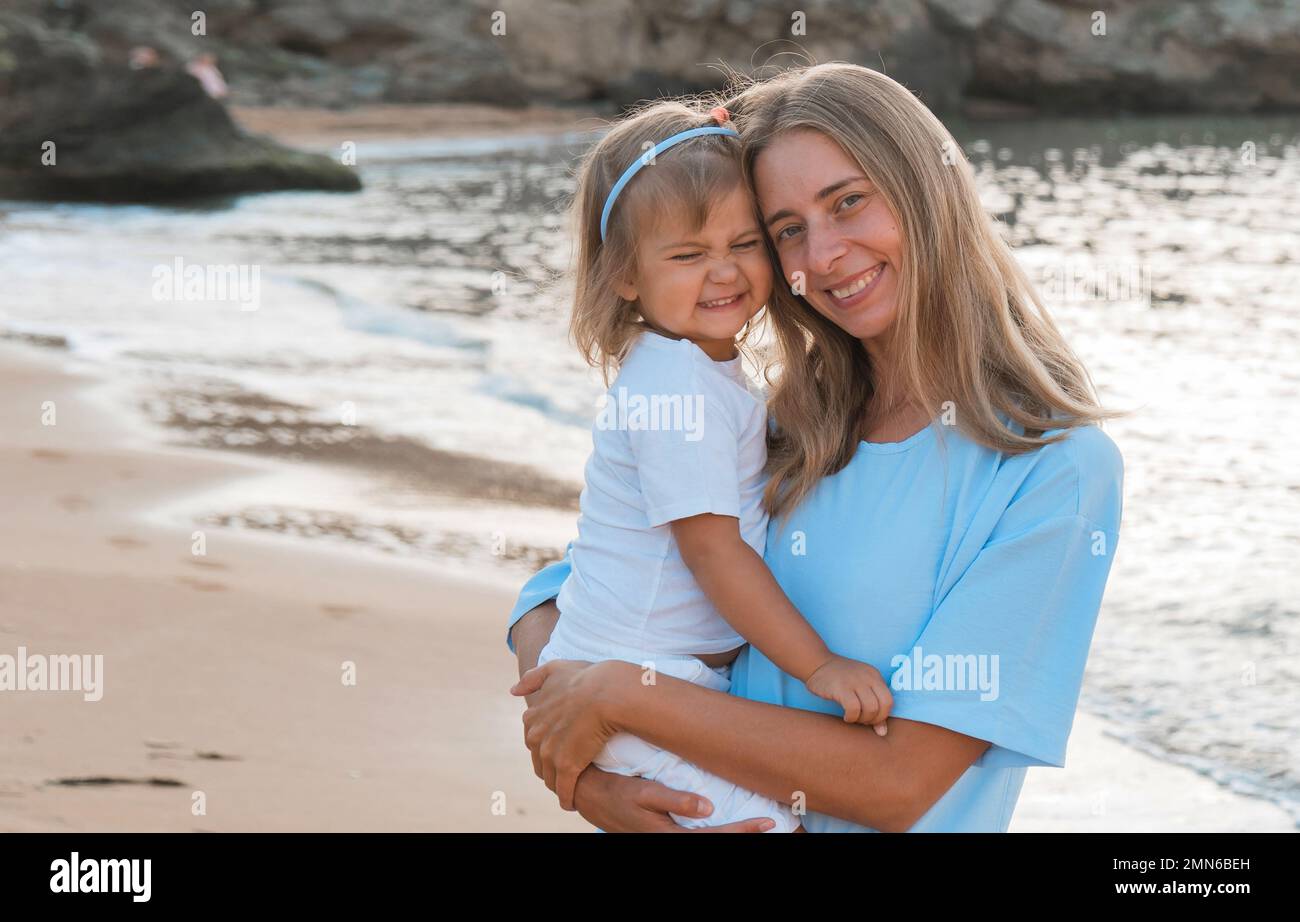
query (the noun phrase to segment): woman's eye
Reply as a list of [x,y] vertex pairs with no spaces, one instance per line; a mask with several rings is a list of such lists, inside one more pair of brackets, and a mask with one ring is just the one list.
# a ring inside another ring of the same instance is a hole
[[876,192],[850,192],[840,200],[840,211],[844,211],[845,208],[851,208],[860,202],[865,202]]
[[794,233],[801,229],[799,225],[787,225],[776,234],[776,240],[779,242],[791,239],[794,235]]

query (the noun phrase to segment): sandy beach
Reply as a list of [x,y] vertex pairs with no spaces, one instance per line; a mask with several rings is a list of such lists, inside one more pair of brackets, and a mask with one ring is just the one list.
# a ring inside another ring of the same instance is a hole
[[[0,353],[5,395],[0,411],[8,437],[2,450],[5,527],[1,534],[0,649],[14,656],[21,644],[31,654],[103,654],[103,699],[90,703],[78,692],[0,692],[0,712],[9,740],[0,768],[0,831],[526,831],[587,829],[579,816],[563,812],[534,774],[522,744],[521,702],[506,693],[516,674],[501,631],[513,589],[381,556],[295,541],[211,531],[204,556],[193,555],[193,529],[150,525],[141,514],[186,492],[266,476],[266,465],[202,450],[169,450],[144,444],[130,426],[89,396],[95,381],[60,372],[47,355],[8,345]],[[42,426],[42,404],[54,402],[56,425]],[[192,814],[195,791],[206,796],[206,814]],[[356,685],[342,683],[346,662],[355,663]]]
[[[15,654],[103,654],[103,699],[87,702],[79,691],[0,692],[0,713],[11,740],[0,763],[0,831],[578,831],[591,829],[577,814],[563,812],[532,771],[520,737],[522,702],[507,695],[515,667],[502,642],[502,624],[518,585],[489,571],[399,558],[315,541],[203,526],[204,554],[195,555],[196,525],[166,510],[195,495],[228,495],[293,470],[289,462],[153,443],[104,380],[58,351],[8,343],[0,347],[1,419],[9,436],[0,452],[6,527],[0,534],[0,652]],[[1031,770],[1012,831],[1294,830],[1285,812],[1263,801],[1239,796],[1188,770],[1157,761],[1107,737],[1103,720],[1080,713],[1070,743],[1067,770]],[[348,663],[355,669],[356,684],[344,683]]]

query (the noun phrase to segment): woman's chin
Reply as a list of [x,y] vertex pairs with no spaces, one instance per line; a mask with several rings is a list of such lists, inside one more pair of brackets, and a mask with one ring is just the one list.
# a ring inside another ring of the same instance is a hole
[[891,298],[877,298],[852,310],[844,311],[833,305],[818,305],[821,314],[851,336],[860,340],[872,339],[882,334],[892,325],[896,315],[896,306]]

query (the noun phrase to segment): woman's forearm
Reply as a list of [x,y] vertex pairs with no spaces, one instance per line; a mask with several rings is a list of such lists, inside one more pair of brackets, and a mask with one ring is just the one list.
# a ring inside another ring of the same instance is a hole
[[605,702],[611,723],[741,786],[790,805],[802,791],[805,809],[831,815],[883,831],[906,831],[955,782],[988,743],[940,727],[907,720],[889,719],[889,734],[882,738],[865,725],[847,724],[834,716],[748,700],[659,674],[654,685],[642,684],[639,669],[632,665],[611,673],[610,692]]

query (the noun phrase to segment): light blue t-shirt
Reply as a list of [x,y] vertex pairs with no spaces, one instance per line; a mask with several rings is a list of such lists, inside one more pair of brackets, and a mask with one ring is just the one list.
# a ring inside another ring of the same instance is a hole
[[[1029,766],[1062,766],[1099,608],[1116,547],[1122,504],[1122,457],[1113,442],[1095,426],[1075,429],[1062,441],[1019,456],[1002,455],[937,422],[899,443],[861,443],[847,467],[819,482],[807,499],[788,516],[770,521],[765,560],[789,598],[835,653],[873,664],[891,683],[894,705],[890,716],[930,723],[990,742],[990,746],[910,831],[1006,832]],[[732,695],[839,716],[839,705],[815,696],[749,645],[732,665]],[[568,572],[567,557],[535,574],[523,588],[508,624],[555,595]],[[874,830],[835,817],[811,812],[803,819],[809,832]]]

